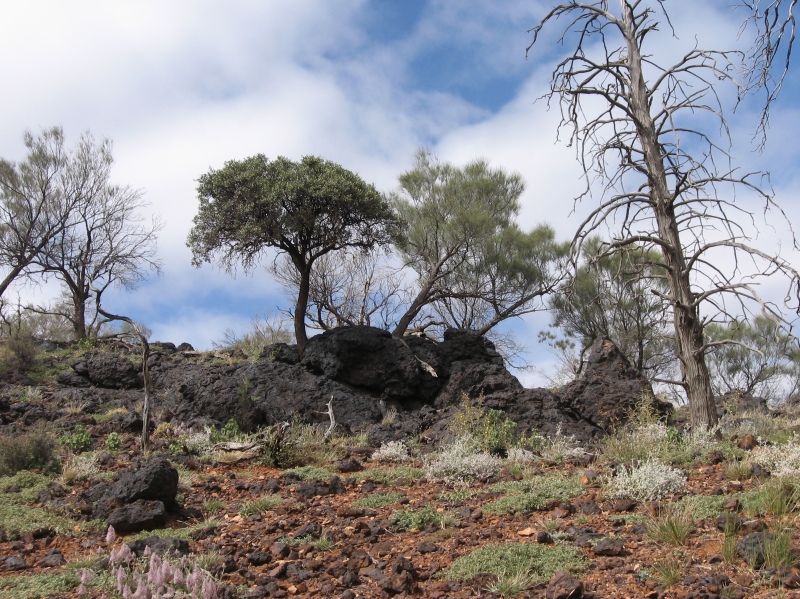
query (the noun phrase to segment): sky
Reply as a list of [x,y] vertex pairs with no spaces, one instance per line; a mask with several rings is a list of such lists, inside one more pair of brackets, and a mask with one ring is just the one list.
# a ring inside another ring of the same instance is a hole
[[[27,0],[6,5],[0,25],[0,157],[14,161],[24,160],[23,131],[62,126],[69,145],[85,131],[114,140],[113,182],[142,190],[150,210],[165,222],[158,243],[163,272],[140,285],[136,291],[118,290],[106,295],[105,309],[130,316],[152,330],[154,340],[190,343],[198,349],[208,349],[229,330],[244,333],[253,317],[291,305],[265,270],[233,276],[210,265],[194,268],[185,242],[198,206],[197,177],[232,160],[263,153],[268,157],[317,155],[341,164],[385,192],[394,189],[418,147],[430,147],[441,159],[458,165],[482,156],[498,167],[521,173],[527,182],[519,222],[524,229],[547,221],[563,240],[570,239],[594,199],[575,206],[573,199],[585,185],[574,151],[557,138],[558,112],[542,101],[554,63],[566,51],[549,31],[526,58],[530,30],[553,4],[544,0],[370,0],[224,0]],[[794,70],[773,114],[768,146],[759,154],[750,142],[753,116],[743,109],[731,118],[733,134],[745,142],[735,148],[735,160],[746,170],[769,168],[777,198],[792,220],[798,212],[798,108]],[[724,1],[680,2],[668,3],[677,38],[663,33],[654,48],[669,55],[699,39],[735,45],[741,19]],[[537,333],[548,325],[547,314],[535,314],[513,324],[516,335],[530,350],[530,360],[544,370],[553,358],[537,344]],[[54,292],[47,286],[17,290],[21,297]],[[766,236],[770,244],[782,239],[786,231],[778,228]]]

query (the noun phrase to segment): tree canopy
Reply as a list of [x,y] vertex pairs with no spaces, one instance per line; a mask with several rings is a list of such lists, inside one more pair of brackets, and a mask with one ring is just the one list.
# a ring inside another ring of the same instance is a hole
[[556,242],[553,230],[544,224],[529,232],[522,231],[515,221],[520,209],[519,198],[524,190],[524,183],[520,175],[491,167],[486,160],[475,160],[461,167],[441,162],[427,150],[416,153],[414,167],[399,176],[400,189],[391,195],[392,202],[404,224],[404,235],[396,245],[404,264],[417,274],[417,292],[392,333],[401,336],[427,306],[433,311],[430,320],[443,322],[447,326],[474,329],[483,335],[503,320],[541,308],[537,301],[554,287],[560,274],[559,259],[565,255],[567,246]]
[[298,292],[294,313],[295,336],[300,350],[304,348],[307,338],[305,319],[312,268],[321,256],[346,248],[370,248],[390,242],[396,230],[396,218],[389,205],[375,188],[338,164],[313,156],[306,156],[296,163],[282,156],[270,162],[263,154],[242,160],[226,162],[223,168],[201,175],[197,189],[200,205],[187,241],[196,266],[214,260],[231,273],[239,263],[247,270],[252,269],[271,247],[286,255],[299,275]]

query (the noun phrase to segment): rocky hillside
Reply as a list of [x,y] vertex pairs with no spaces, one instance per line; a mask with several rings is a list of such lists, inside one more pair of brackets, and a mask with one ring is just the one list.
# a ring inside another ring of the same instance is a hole
[[[596,344],[582,379],[559,390],[525,389],[508,373],[490,343],[466,333],[451,331],[441,343],[415,338],[397,341],[379,330],[342,329],[312,339],[302,360],[289,346],[271,346],[254,362],[232,353],[205,354],[163,343],[151,360],[155,409],[153,450],[144,456],[138,448],[142,379],[137,353],[118,348],[50,348],[29,373],[10,373],[0,395],[0,596],[11,599],[42,597],[396,597],[689,598],[800,597],[800,574],[796,567],[800,536],[795,525],[800,506],[800,446],[793,435],[800,423],[791,411],[727,413],[720,436],[683,431],[663,421],[664,406],[640,403],[648,390],[609,341]],[[331,396],[338,425],[335,433],[325,437]]]

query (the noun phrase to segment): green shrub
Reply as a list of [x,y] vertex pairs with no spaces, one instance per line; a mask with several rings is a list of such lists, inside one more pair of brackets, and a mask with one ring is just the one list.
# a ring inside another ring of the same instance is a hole
[[469,580],[480,574],[492,574],[499,577],[506,577],[525,573],[530,576],[532,582],[550,579],[556,571],[563,570],[578,575],[586,571],[588,564],[578,548],[556,545],[552,546],[536,544],[510,542],[485,546],[455,560],[443,577],[449,580]]
[[51,434],[41,429],[36,429],[28,432],[0,437],[0,476],[9,476],[23,470],[40,469],[58,471],[58,460],[55,452],[56,444]]
[[73,433],[63,435],[60,440],[63,445],[75,453],[80,453],[84,451],[88,451],[91,448],[92,440],[84,425],[77,425]]
[[651,518],[646,527],[648,535],[655,540],[661,542],[677,546],[685,545],[691,533],[695,531],[695,524],[691,513],[687,509],[677,506],[670,505],[655,516]]
[[20,334],[5,338],[0,346],[0,372],[4,373],[19,372],[17,373],[27,372],[33,369],[37,364],[38,351],[35,344],[35,340],[30,335]]
[[277,495],[268,495],[257,499],[243,503],[239,509],[239,514],[244,517],[245,517],[270,511],[283,504],[283,498]]
[[359,508],[365,508],[376,509],[391,504],[395,503],[401,499],[403,495],[396,493],[376,493],[359,499],[353,502],[352,506]]
[[527,480],[497,483],[489,487],[489,492],[503,492],[508,494],[487,504],[483,508],[483,512],[497,515],[524,514],[543,509],[552,501],[565,501],[582,493],[582,486],[576,478],[557,475],[535,477]]
[[396,528],[402,531],[421,530],[428,526],[433,524],[440,528],[444,528],[456,522],[453,517],[446,513],[437,512],[432,506],[428,505],[421,509],[415,510],[409,508],[397,511],[393,514],[392,519]]
[[111,432],[107,437],[106,442],[106,446],[109,451],[115,452],[119,450],[121,446],[121,440],[118,432]]
[[517,424],[508,418],[502,410],[490,409],[483,422],[480,439],[482,448],[493,453],[498,453],[505,455],[512,444]]
[[300,466],[285,470],[284,475],[293,475],[303,480],[330,480],[334,476],[332,472],[324,468],[313,466]]

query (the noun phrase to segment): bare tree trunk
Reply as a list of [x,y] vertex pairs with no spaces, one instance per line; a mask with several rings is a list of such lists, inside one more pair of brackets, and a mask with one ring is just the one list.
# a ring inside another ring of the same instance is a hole
[[73,334],[76,341],[85,340],[87,336],[86,329],[85,306],[84,301],[73,293],[73,318],[72,316]]
[[630,4],[623,2],[624,33],[626,41],[628,66],[631,78],[630,85],[630,105],[647,167],[650,192],[650,201],[654,210],[660,239],[664,242],[661,246],[669,286],[677,348],[689,404],[692,427],[713,427],[718,421],[709,372],[704,360],[702,326],[697,313],[673,204],[674,198],[669,188],[657,132],[650,110],[646,85],[642,69],[643,63],[633,22],[634,18]]

